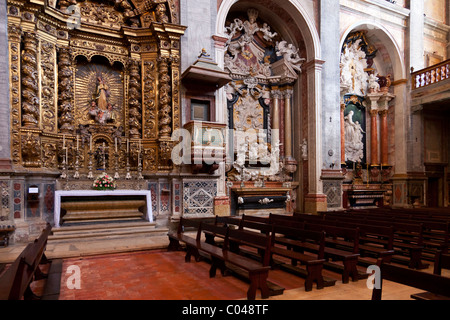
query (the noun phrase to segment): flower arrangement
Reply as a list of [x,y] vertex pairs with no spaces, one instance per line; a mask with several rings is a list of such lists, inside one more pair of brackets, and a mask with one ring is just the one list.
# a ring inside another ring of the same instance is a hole
[[98,190],[112,190],[116,189],[116,184],[113,178],[106,173],[104,173],[97,177],[93,184],[93,189]]

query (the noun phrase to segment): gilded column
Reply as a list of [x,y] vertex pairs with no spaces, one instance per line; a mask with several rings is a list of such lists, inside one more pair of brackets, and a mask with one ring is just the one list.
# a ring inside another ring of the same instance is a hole
[[378,115],[378,110],[372,110],[370,111],[371,121],[371,137],[370,142],[371,140],[371,147],[370,145],[371,151],[371,161],[370,161],[372,165],[378,165],[378,123],[377,119]]
[[14,25],[8,25],[9,56],[10,76],[10,104],[11,134],[10,143],[12,164],[20,165],[21,154],[19,129],[21,122],[20,116],[21,112],[20,74],[20,54],[21,32],[21,27]]
[[37,49],[38,39],[34,33],[26,32],[25,31],[23,39],[24,48],[22,52],[22,69],[21,67],[22,75],[21,81],[22,87],[22,125],[27,128],[38,128],[40,115],[39,108],[39,90],[37,64]]
[[129,73],[129,118],[130,138],[135,139],[141,139],[142,123],[142,105],[141,80],[141,76],[139,66],[139,61],[133,60],[130,62]]
[[171,137],[172,129],[171,127],[172,123],[172,109],[171,104],[172,100],[171,93],[171,77],[169,71],[169,64],[172,58],[166,57],[161,57],[158,59],[159,63],[159,134],[159,170],[169,171],[171,168],[170,163],[172,147]]
[[180,59],[177,53],[176,55],[172,55],[171,61],[172,81],[172,129],[175,130],[179,129],[181,125],[180,116]]
[[171,107],[171,78],[169,72],[169,66],[170,58],[166,57],[160,57],[159,60],[159,138],[170,138],[172,132],[171,127],[172,122],[171,115],[172,108]]

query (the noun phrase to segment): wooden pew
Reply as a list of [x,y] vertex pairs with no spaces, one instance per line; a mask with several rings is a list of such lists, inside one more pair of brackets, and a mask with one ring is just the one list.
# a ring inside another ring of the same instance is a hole
[[437,275],[441,275],[442,271],[442,269],[446,269],[450,270],[450,254],[446,254],[441,251],[437,251],[435,257],[434,265],[434,269],[433,273]]
[[[372,293],[372,300],[382,300],[383,280],[387,280],[417,288],[421,290],[425,290],[429,293],[428,298],[435,300],[450,300],[450,278],[424,272],[394,265],[382,262],[382,259],[378,259],[377,264],[380,268],[381,275],[380,276],[379,287],[375,286]],[[421,299],[419,295],[414,294],[410,297],[417,299]]]
[[[337,221],[346,222],[355,222],[370,225],[388,227],[393,226],[393,235],[392,246],[394,250],[394,254],[392,257],[393,261],[403,264],[408,265],[409,268],[421,269],[425,269],[430,265],[422,262],[423,238],[423,225],[419,223],[412,223],[398,222],[394,220],[389,221],[373,220],[366,217],[362,218],[355,217],[340,219]],[[389,241],[385,239],[379,239],[377,240],[373,239],[371,240],[384,245],[389,245]]]
[[[181,216],[178,227],[176,232],[168,232],[169,242],[168,251],[177,251],[182,250],[181,242],[186,245],[186,251],[185,262],[191,262],[191,256],[194,256],[197,262],[201,259],[198,249],[198,244],[200,240],[201,232],[200,233],[201,228],[200,227],[202,220],[198,219],[186,219]],[[188,228],[192,228],[197,231],[195,238],[187,235],[183,232]]]
[[[450,270],[450,255],[446,254],[439,250],[440,251],[437,251],[435,255],[434,266],[433,274],[441,276],[442,274],[442,269],[445,269]],[[420,300],[443,300],[441,299],[447,300],[447,298],[443,297],[442,297],[431,292],[424,292],[416,294],[415,293],[412,297],[415,299]],[[450,300],[450,297],[448,297],[448,300]]]
[[[359,255],[359,228],[347,228],[328,225],[315,224],[308,221],[305,225],[305,229],[309,230],[326,232],[324,253],[327,260],[325,266],[332,269],[337,270],[342,274],[342,283],[348,283],[351,276],[352,281],[358,281],[360,276],[357,267]],[[342,261],[343,265],[343,268],[339,265],[330,261]]]
[[[274,224],[272,234],[270,252],[272,259],[274,255],[276,255],[291,259],[293,261],[299,261],[306,266],[306,270],[301,269],[304,277],[305,277],[305,290],[310,292],[315,281],[317,285],[317,289],[323,289],[325,284],[322,273],[324,261],[325,233],[276,225]],[[304,249],[312,246],[317,249],[317,254],[313,255],[310,255],[303,253]]]
[[257,222],[262,223],[269,223],[270,221],[269,217],[265,217],[249,215],[243,214],[241,219],[247,221]]
[[435,217],[432,213],[419,213],[423,209],[433,212],[435,208],[422,208],[418,209],[381,209],[353,210],[352,213],[328,213],[325,215],[330,216],[334,215],[347,218],[352,217],[364,218],[372,220],[387,221],[412,224],[423,224],[423,244],[422,257],[427,260],[433,261],[436,251],[441,250],[447,253],[450,236],[450,216],[446,216],[445,220],[442,216]]
[[210,277],[215,277],[217,269],[220,269],[224,276],[228,264],[241,269],[248,273],[248,277],[250,284],[247,293],[247,300],[254,300],[256,297],[256,291],[260,289],[262,299],[269,298],[270,292],[267,281],[270,266],[261,263],[233,252],[229,250],[229,239],[239,239],[248,243],[256,242],[258,245],[262,245],[261,240],[266,242],[266,247],[265,252],[269,252],[270,237],[257,234],[257,239],[246,233],[241,230],[235,230],[228,227],[204,223],[200,227],[204,231],[214,235],[225,234],[225,239],[222,248],[206,242],[199,241],[198,250],[210,256],[211,260]]
[[6,248],[9,244],[9,238],[11,233],[15,231],[15,227],[13,226],[7,225],[9,226],[3,225],[1,226],[0,227],[0,245],[2,245]]
[[33,281],[44,279],[48,276],[42,272],[39,266],[42,264],[48,264],[49,262],[44,253],[46,248],[48,237],[50,234],[52,227],[48,224],[39,237],[34,242],[27,245],[26,247],[18,257],[5,272],[0,279],[0,300],[21,300],[22,298],[26,300],[37,299],[41,299],[34,294],[30,286]]

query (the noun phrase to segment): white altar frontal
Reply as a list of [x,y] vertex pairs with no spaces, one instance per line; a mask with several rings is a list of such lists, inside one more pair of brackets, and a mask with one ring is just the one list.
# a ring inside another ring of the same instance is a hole
[[108,196],[106,197],[125,196],[145,196],[146,200],[146,218],[149,222],[153,222],[152,206],[151,193],[149,190],[118,190],[108,191],[86,190],[60,190],[55,192],[54,219],[55,228],[59,228],[61,223],[61,202],[63,197],[101,197]]

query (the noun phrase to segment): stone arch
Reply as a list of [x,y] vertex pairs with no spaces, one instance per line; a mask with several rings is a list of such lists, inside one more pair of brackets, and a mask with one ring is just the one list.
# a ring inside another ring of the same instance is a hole
[[218,11],[216,25],[216,35],[224,37],[225,35],[225,25],[227,17],[232,7],[239,3],[248,6],[254,7],[260,11],[262,15],[280,31],[286,39],[293,41],[295,37],[293,34],[293,30],[282,26],[285,22],[275,18],[269,18],[268,12],[273,16],[274,12],[267,8],[266,4],[271,4],[279,9],[289,13],[289,18],[295,23],[296,31],[300,32],[305,44],[307,62],[314,59],[320,59],[321,53],[320,39],[315,26],[313,20],[299,0],[294,0],[250,1],[228,0],[223,0]]
[[341,49],[345,40],[350,33],[356,31],[367,31],[367,35],[368,41],[378,49],[381,53],[374,61],[376,66],[385,69],[384,71],[388,71],[387,68],[391,68],[393,72],[393,77],[395,80],[406,79],[406,72],[404,60],[399,46],[393,35],[382,25],[377,22],[371,21],[364,21],[364,20],[353,24],[347,28],[341,37],[340,44]]

